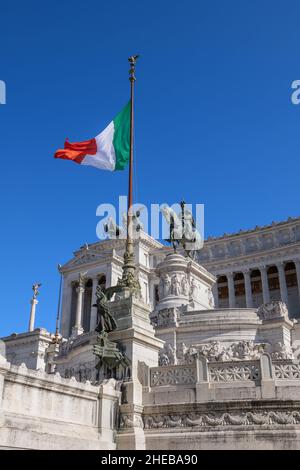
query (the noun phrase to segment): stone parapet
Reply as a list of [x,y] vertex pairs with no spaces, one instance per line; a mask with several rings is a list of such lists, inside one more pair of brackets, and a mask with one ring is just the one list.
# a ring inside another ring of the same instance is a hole
[[272,361],[271,354],[263,353],[258,360],[212,362],[208,362],[204,356],[198,356],[191,364],[166,366],[150,368],[148,386],[143,389],[143,401],[144,405],[175,403],[208,403],[216,400],[235,401],[247,399],[284,399],[289,400],[300,399],[300,365],[288,360],[282,361]]
[[107,382],[94,387],[89,381],[81,383],[74,378],[68,379],[62,378],[59,373],[49,374],[42,370],[28,370],[25,364],[16,366],[3,361],[0,364],[0,395],[2,399],[0,403],[0,447],[26,449],[114,449],[116,445],[114,441],[114,434],[117,424],[117,417],[120,394],[117,389],[117,381]]
[[47,350],[53,339],[53,335],[43,328],[36,328],[35,330],[18,334],[15,333],[9,336],[0,339],[5,343],[6,351],[6,357],[9,362],[16,365],[20,365],[24,362],[29,369],[46,369],[46,358]]

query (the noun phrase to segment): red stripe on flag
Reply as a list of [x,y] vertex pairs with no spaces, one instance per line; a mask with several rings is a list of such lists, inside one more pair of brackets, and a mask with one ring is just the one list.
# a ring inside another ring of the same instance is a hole
[[80,164],[86,155],[95,155],[97,152],[97,146],[95,138],[89,140],[80,142],[71,143],[66,140],[64,145],[64,149],[60,149],[55,152],[54,157],[57,158],[71,160],[75,162]]

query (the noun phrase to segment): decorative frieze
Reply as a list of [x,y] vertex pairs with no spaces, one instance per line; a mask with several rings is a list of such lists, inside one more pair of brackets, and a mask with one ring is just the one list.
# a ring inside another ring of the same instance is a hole
[[184,414],[184,413],[145,415],[143,420],[145,429],[170,428],[186,428],[193,427],[197,428],[237,426],[267,426],[274,425],[272,426],[293,425],[300,424],[300,409],[295,410],[281,411],[275,408],[271,410],[244,411],[232,412],[222,412],[200,413],[195,412]]
[[295,360],[295,349],[288,345],[278,342],[272,344],[268,343],[254,343],[254,341],[247,341],[243,341],[235,342],[229,345],[217,341],[213,341],[209,343],[194,345],[188,347],[183,343],[178,347],[177,358],[177,364],[190,364],[194,362],[197,357],[202,356],[212,363],[217,362],[244,361],[259,360],[262,354],[266,352],[269,353],[274,361],[278,361]]
[[141,415],[137,414],[121,414],[120,419],[120,426],[119,424],[120,429],[131,428],[143,428],[144,426],[143,421]]
[[180,312],[178,308],[174,307],[170,308],[168,308],[160,310],[157,315],[157,326],[159,327],[176,326],[178,323],[180,316]]
[[272,349],[271,356],[274,361],[285,360],[293,360],[294,358],[294,353],[295,349],[288,345],[286,345],[280,342],[279,342],[272,346]]
[[181,347],[182,353],[181,363],[189,363],[199,355],[203,356],[210,362],[218,362],[235,361],[259,359],[261,354],[264,352],[265,344],[263,343],[255,343],[252,341],[241,341],[233,343],[229,346],[218,341],[214,341],[204,344],[195,345],[188,347],[184,345]]
[[180,307],[183,305],[188,306],[192,310],[212,308],[213,303],[212,300],[211,288],[215,281],[215,277],[194,261],[177,253],[169,253],[162,262],[157,265],[156,273],[159,277],[158,292],[159,301],[156,307],[156,311],[171,307]]
[[176,361],[176,354],[175,350],[171,344],[164,343],[164,348],[160,351],[159,352],[159,366],[163,366],[174,365]]
[[283,247],[294,243],[300,240],[300,218],[290,218],[286,221],[275,223],[275,222],[270,225],[261,227],[257,226],[253,229],[249,230],[241,230],[237,233],[231,234],[225,234],[220,237],[210,237],[205,241],[203,250],[199,251],[199,257],[200,261],[207,260],[207,255],[209,255],[208,260],[213,262],[213,259],[227,255],[231,257],[237,257],[241,255],[242,251],[239,245],[243,245],[245,254],[267,250],[271,250],[277,247]]
[[261,305],[257,310],[257,313],[260,318],[261,319],[265,321],[266,320],[272,320],[276,318],[283,318],[288,319],[288,311],[287,307],[285,303],[281,301],[273,301],[266,304]]

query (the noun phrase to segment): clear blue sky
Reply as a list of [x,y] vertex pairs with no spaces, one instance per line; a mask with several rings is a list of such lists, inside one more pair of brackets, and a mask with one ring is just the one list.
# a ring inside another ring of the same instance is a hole
[[118,195],[127,193],[127,173],[114,174],[53,159],[53,152],[62,145],[66,136],[73,141],[89,139],[103,129],[129,98],[129,90],[127,57],[135,52],[141,55],[137,70],[136,105],[136,154],[138,173],[136,196],[140,202],[176,202],[183,197],[190,203],[205,203],[205,235],[217,235],[299,215],[299,171],[300,107],[291,104],[291,82],[300,78],[299,39],[300,4],[296,1],[253,0],[121,1],[13,1],[1,3],[0,54],[0,79],[7,83],[7,104],[0,106],[1,208],[1,317],[0,336],[27,329],[32,284],[35,280],[43,282],[37,312],[37,324],[53,330],[56,312],[58,281],[56,265],[70,259],[72,252],[84,243],[96,241],[96,206],[103,202],[116,202]]

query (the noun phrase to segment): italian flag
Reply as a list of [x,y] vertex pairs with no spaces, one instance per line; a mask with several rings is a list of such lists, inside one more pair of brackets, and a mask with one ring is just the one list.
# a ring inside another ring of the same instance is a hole
[[130,140],[130,117],[131,105],[130,100],[118,115],[115,117],[103,131],[94,138],[86,141],[72,143],[67,140],[64,145],[64,149],[60,149],[56,151],[54,157],[57,158],[71,160],[79,164],[93,166],[99,169],[114,171],[117,170],[123,170],[127,165],[129,160]]

